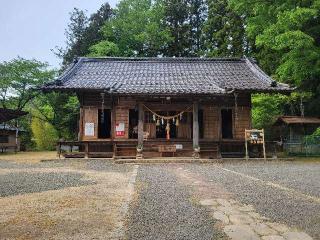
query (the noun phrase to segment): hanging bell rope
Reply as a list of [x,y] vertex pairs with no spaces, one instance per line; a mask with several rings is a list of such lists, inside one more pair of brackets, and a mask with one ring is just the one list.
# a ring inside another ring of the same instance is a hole
[[188,107],[184,110],[177,114],[170,116],[166,116],[158,114],[154,111],[149,108],[145,105],[143,105],[146,109],[159,118],[161,118],[163,120],[169,120],[180,117],[181,120],[181,118],[183,113],[188,111],[194,106],[192,105]]

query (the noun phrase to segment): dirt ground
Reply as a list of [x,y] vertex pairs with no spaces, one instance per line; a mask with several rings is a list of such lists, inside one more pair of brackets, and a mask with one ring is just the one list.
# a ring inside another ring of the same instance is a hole
[[16,162],[31,163],[35,163],[39,162],[43,160],[49,160],[56,159],[57,157],[57,152],[55,151],[42,151],[38,152],[26,152],[8,153],[0,154],[0,160],[12,161]]
[[117,239],[124,220],[122,210],[124,204],[127,200],[130,193],[128,186],[133,166],[127,166],[119,167],[105,160],[61,160],[54,162],[39,162],[43,159],[49,159],[55,155],[51,152],[37,153],[0,156],[0,202],[0,239]]

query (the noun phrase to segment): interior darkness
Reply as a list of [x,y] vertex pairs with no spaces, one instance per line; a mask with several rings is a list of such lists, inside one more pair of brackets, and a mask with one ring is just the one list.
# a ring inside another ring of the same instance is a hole
[[[102,111],[100,108],[98,111],[98,138],[110,138],[111,136],[111,111],[108,109],[104,109],[102,113]],[[104,113],[104,116],[101,114]]]
[[[166,128],[167,122],[168,121],[164,120],[164,124],[159,124],[161,125],[156,127],[156,138],[166,138]],[[177,136],[177,128],[175,124],[174,125],[173,120],[169,120],[170,126],[170,139],[178,137]],[[176,112],[156,112],[160,115],[165,116],[171,116],[176,114]],[[161,119],[160,122],[161,123]]]
[[137,139],[138,137],[138,120],[139,116],[138,115],[138,111],[134,109],[130,109],[129,112],[129,138],[132,139]]
[[227,139],[231,139],[233,138],[232,125],[233,124],[232,117],[232,109],[222,109],[221,112],[221,116],[222,126],[221,124],[222,130],[222,138]]

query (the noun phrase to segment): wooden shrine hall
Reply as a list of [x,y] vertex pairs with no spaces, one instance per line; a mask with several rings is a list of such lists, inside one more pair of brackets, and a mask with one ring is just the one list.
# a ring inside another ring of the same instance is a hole
[[59,91],[76,93],[80,103],[79,126],[78,141],[59,141],[60,150],[63,145],[76,146],[77,151],[71,154],[66,152],[64,156],[93,157],[136,158],[165,157],[189,157],[214,158],[230,155],[244,148],[245,129],[251,129],[251,93],[289,93],[293,90],[286,84],[278,83],[265,74],[252,59],[244,58],[118,58],[111,57],[96,58],[80,57],[56,80],[43,86],[43,91]]

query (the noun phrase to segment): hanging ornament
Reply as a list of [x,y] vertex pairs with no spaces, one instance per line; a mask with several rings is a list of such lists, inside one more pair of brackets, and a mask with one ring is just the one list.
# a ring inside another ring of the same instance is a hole
[[160,119],[157,119],[156,122],[156,126],[160,126]]
[[166,139],[169,140],[170,140],[170,125],[169,121],[167,121],[166,130]]
[[157,115],[153,114],[153,121],[156,121],[156,116]]
[[168,120],[166,127],[166,131],[170,131],[170,124]]
[[173,120],[172,118],[173,123],[175,123],[175,118],[173,116]]
[[162,126],[164,123],[164,119],[162,117],[161,122]]
[[177,118],[175,125],[178,126],[179,126],[179,119]]
[[183,113],[180,113],[180,120],[182,120]]

